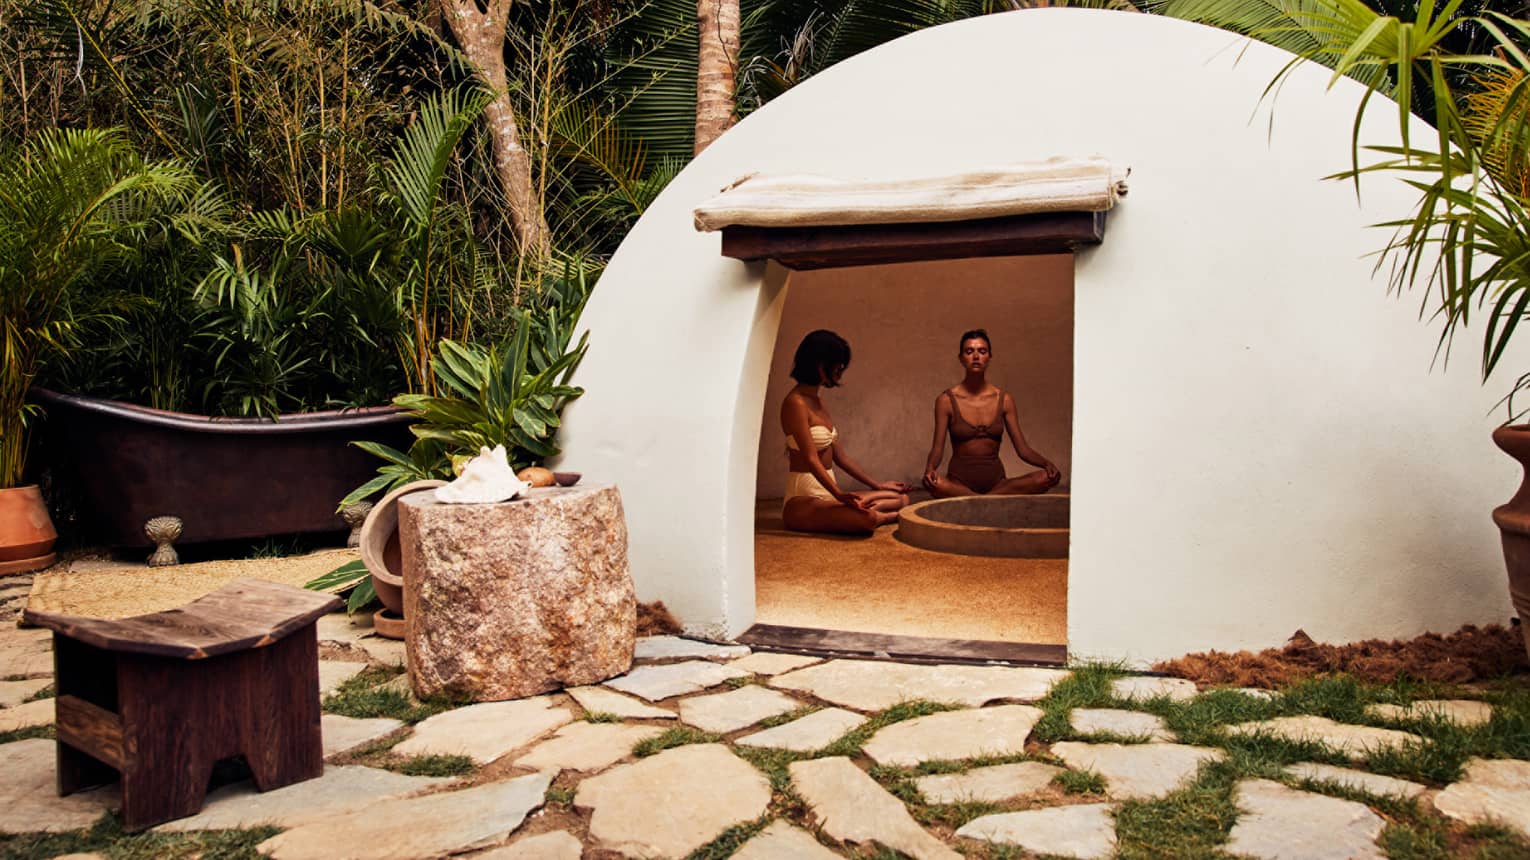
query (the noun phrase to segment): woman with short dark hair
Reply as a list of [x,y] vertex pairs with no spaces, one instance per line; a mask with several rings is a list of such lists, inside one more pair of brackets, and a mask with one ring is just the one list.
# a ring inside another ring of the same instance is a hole
[[[796,350],[790,375],[798,383],[784,398],[780,413],[781,425],[786,434],[789,459],[789,470],[783,506],[783,523],[788,530],[845,533],[869,533],[879,526],[896,521],[896,511],[907,504],[911,485],[899,481],[877,482],[866,474],[846,453],[835,425],[821,399],[820,389],[837,387],[851,359],[850,345],[834,332],[819,329],[808,334]],[[844,472],[870,488],[870,492],[847,492],[840,487],[833,467],[840,466]]]
[[[935,498],[976,495],[1040,494],[1059,484],[1062,475],[1054,463],[1030,447],[1021,430],[1013,397],[985,380],[991,353],[991,341],[985,329],[976,329],[963,333],[959,342],[958,359],[965,371],[964,381],[938,395],[935,406],[935,429],[923,483]],[[1006,430],[1017,456],[1038,469],[1014,478],[1007,477],[999,455]],[[937,472],[944,456],[944,441],[949,432],[954,450],[945,477]]]

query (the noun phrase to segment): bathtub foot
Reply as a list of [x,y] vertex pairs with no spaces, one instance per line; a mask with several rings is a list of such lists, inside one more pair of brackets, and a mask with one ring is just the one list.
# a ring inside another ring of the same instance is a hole
[[361,530],[362,526],[374,506],[372,502],[360,502],[341,508],[340,514],[351,530],[347,540],[347,548],[355,548],[360,546]]
[[158,516],[150,519],[144,525],[145,534],[156,544],[156,548],[146,562],[151,567],[179,565],[179,557],[171,543],[180,537],[183,531],[183,523],[180,518],[173,516]]

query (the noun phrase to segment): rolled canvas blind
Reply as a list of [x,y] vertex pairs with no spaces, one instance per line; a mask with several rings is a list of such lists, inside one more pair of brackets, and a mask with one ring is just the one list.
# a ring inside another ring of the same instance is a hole
[[1034,213],[1103,211],[1111,208],[1126,192],[1127,169],[1100,158],[1056,158],[1043,162],[1018,164],[943,176],[894,180],[852,180],[806,175],[771,176],[752,174],[741,178],[694,210],[696,230],[713,231],[732,226],[769,227],[835,226],[963,221]]

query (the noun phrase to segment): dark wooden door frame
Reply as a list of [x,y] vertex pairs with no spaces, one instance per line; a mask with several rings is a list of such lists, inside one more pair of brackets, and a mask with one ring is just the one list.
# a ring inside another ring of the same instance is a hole
[[793,228],[725,227],[722,231],[722,255],[746,261],[775,260],[788,269],[799,270],[964,258],[1069,253],[1104,241],[1106,212],[1059,212],[967,221]]

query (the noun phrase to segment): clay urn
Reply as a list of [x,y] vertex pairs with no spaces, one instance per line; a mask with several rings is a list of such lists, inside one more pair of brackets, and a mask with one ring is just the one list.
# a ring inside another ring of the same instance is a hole
[[0,575],[25,573],[45,568],[53,564],[57,557],[52,551],[57,535],[39,488],[34,484],[19,487],[0,489]]
[[442,480],[430,479],[412,482],[392,491],[373,507],[362,525],[359,546],[362,559],[372,577],[374,588],[385,609],[395,617],[403,617],[403,585],[398,524],[397,502],[408,494],[434,489],[448,482]]
[[1527,655],[1530,655],[1530,425],[1500,426],[1491,437],[1500,448],[1520,463],[1525,470],[1524,478],[1517,492],[1508,502],[1494,510],[1492,518],[1501,531],[1503,549],[1508,573],[1511,601],[1520,620],[1520,630],[1525,642]]

